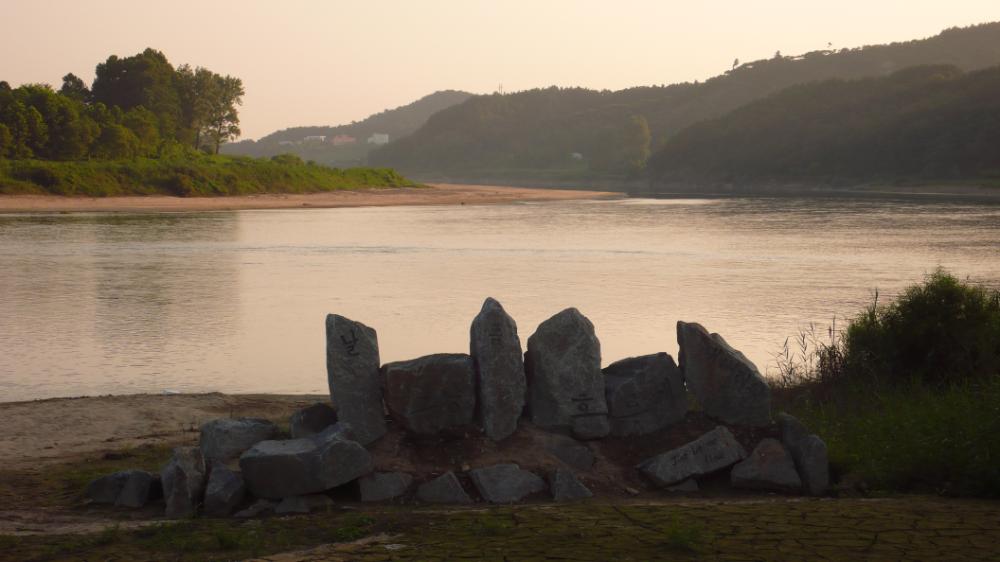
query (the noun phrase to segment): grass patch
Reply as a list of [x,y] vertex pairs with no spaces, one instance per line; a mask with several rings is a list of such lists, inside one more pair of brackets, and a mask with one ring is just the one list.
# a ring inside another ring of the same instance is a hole
[[0,160],[0,194],[42,194],[97,197],[131,195],[212,196],[245,195],[269,193],[305,193],[370,188],[420,186],[391,169],[381,168],[360,168],[338,169],[304,162],[292,155],[281,155],[270,159],[185,153],[174,157],[115,160],[61,161],[35,160]]

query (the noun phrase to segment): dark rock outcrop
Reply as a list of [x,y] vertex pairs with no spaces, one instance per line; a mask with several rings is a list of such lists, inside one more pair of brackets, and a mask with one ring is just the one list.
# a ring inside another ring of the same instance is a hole
[[606,436],[609,432],[603,376],[600,369],[600,345],[591,322],[574,308],[569,308],[541,323],[536,331],[528,340],[525,365],[528,382],[528,407],[532,422],[542,429],[569,429],[577,438],[594,439]]
[[382,367],[386,404],[392,418],[409,431],[420,436],[433,436],[444,433],[460,433],[473,424],[476,405],[475,378],[472,357],[464,354],[435,354],[406,361],[388,363]]
[[152,500],[160,496],[162,490],[158,476],[141,470],[125,470],[101,477],[91,482],[86,489],[86,495],[93,503],[112,504],[119,506],[137,508],[144,506]]
[[677,337],[680,349],[679,362],[688,387],[709,416],[725,423],[761,427],[770,424],[770,394],[768,385],[755,366],[743,354],[729,346],[719,334],[709,334],[705,328],[695,323],[677,322]]
[[639,464],[636,468],[657,485],[664,487],[672,485],[692,477],[702,476],[728,467],[747,457],[746,451],[727,428],[719,426],[695,440],[677,448],[655,456]]
[[649,355],[625,359],[615,362],[603,370],[611,431],[611,435],[622,436],[648,434],[683,420],[688,407],[683,375],[671,356],[665,353]]
[[340,421],[349,423],[355,432],[356,440],[363,445],[368,445],[387,433],[382,403],[382,392],[379,375],[380,358],[376,332],[370,327],[335,314],[329,314],[326,318],[326,351],[328,382],[332,401]]
[[472,323],[470,331],[470,353],[475,365],[478,394],[478,421],[485,435],[496,441],[502,440],[514,433],[525,404],[526,380],[521,344],[518,336],[516,324],[496,300],[488,297]]

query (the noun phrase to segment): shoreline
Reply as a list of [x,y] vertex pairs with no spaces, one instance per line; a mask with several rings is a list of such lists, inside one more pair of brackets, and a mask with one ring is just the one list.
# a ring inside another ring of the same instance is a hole
[[624,193],[607,191],[557,190],[517,187],[452,184],[430,184],[427,188],[384,188],[334,191],[302,194],[267,194],[240,196],[201,197],[143,196],[89,197],[69,197],[53,195],[0,195],[0,213],[65,213],[88,212],[208,212],[245,210],[435,205],[468,205],[595,199],[614,199],[627,197]]

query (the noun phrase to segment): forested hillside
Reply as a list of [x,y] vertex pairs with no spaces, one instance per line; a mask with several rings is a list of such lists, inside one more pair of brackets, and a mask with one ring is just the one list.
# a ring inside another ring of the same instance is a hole
[[739,107],[793,85],[834,78],[846,79],[886,75],[916,65],[949,64],[968,71],[1000,64],[1000,22],[946,31],[929,39],[852,49],[817,51],[794,57],[781,56],[739,65],[732,70],[702,83],[688,83],[662,87],[642,87],[616,91],[549,88],[504,95],[478,96],[436,114],[414,134],[375,151],[368,157],[371,164],[396,167],[411,172],[452,173],[470,176],[520,175],[537,177],[562,173],[581,176],[592,174],[640,175],[644,156],[689,125],[726,114]]
[[[447,90],[433,93],[407,105],[383,111],[358,122],[337,126],[294,127],[275,132],[256,141],[247,140],[225,146],[223,153],[253,156],[271,156],[283,153],[294,153],[307,160],[333,165],[362,165],[373,146],[367,143],[369,136],[379,133],[387,134],[390,142],[411,134],[423,125],[432,114],[467,100],[472,94],[460,91]],[[336,145],[331,140],[338,135],[352,137],[356,142]],[[325,137],[324,141],[306,141],[307,137]]]
[[992,179],[1000,181],[1000,67],[966,73],[953,66],[927,66],[907,69],[886,77],[851,80],[834,80],[793,87],[739,109],[723,117],[699,123],[681,132],[650,160],[650,175],[659,181],[732,182],[784,182],[799,180],[842,182],[885,180],[941,180]]

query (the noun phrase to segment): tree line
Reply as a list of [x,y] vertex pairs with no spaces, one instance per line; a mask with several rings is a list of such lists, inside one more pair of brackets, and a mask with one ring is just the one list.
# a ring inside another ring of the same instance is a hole
[[162,156],[181,151],[188,147],[218,154],[221,145],[240,136],[238,107],[242,102],[244,88],[240,78],[215,73],[205,68],[182,65],[175,68],[162,52],[148,48],[141,53],[123,58],[113,55],[96,67],[95,79],[89,88],[81,78],[71,73],[66,75],[58,91],[45,84],[26,84],[13,89],[6,81],[0,81],[0,158],[60,160],[109,159]]

